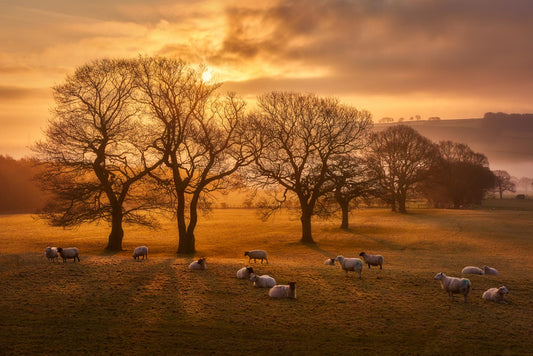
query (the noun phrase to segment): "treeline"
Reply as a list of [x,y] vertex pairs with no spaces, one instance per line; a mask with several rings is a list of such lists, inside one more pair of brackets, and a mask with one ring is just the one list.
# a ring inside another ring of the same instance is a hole
[[486,119],[533,119],[533,114],[529,113],[519,114],[521,113],[508,113],[498,112],[496,113],[492,112],[488,112],[486,113],[485,113],[483,118]]
[[46,199],[46,195],[37,185],[33,178],[38,171],[33,161],[29,159],[24,159],[16,160],[8,156],[0,155],[0,214],[23,213],[34,213],[45,206]]
[[484,155],[472,151],[467,145],[450,142],[434,143],[407,125],[392,126],[378,133],[372,131],[371,113],[340,103],[338,99],[291,92],[269,92],[258,97],[256,107],[248,111],[244,101],[234,93],[217,94],[222,83],[204,82],[201,70],[179,60],[162,57],[141,57],[131,60],[97,60],[79,68],[53,89],[55,106],[43,140],[34,145],[35,157],[43,166],[38,178],[42,187],[55,196],[43,210],[43,216],[56,226],[70,226],[93,221],[108,221],[111,226],[107,249],[120,251],[124,234],[122,224],[128,222],[156,226],[157,222],[154,212],[166,209],[176,215],[179,238],[178,253],[195,253],[195,232],[200,210],[209,208],[211,193],[243,185],[255,189],[269,188],[275,195],[258,201],[257,206],[266,217],[291,200],[296,201],[302,226],[302,243],[314,243],[310,226],[313,216],[330,214],[338,205],[347,219],[351,201],[360,197],[376,197],[388,203],[392,210],[405,214],[407,199],[415,195],[425,197],[435,205],[459,207],[480,203],[485,192],[494,186],[495,178]]

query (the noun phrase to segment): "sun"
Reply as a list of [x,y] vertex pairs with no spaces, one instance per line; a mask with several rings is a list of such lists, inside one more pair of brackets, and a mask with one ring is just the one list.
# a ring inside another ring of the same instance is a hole
[[211,69],[207,68],[202,74],[202,78],[203,82],[207,82],[211,80],[212,76],[212,74]]

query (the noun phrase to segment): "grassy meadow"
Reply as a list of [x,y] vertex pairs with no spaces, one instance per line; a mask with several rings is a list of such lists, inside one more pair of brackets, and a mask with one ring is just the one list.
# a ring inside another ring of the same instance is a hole
[[[531,353],[533,327],[533,209],[491,209],[482,210],[438,210],[414,209],[404,216],[381,209],[358,210],[351,217],[351,230],[339,230],[340,221],[314,220],[313,228],[316,246],[300,245],[300,224],[296,217],[284,213],[267,222],[260,221],[251,209],[219,209],[201,219],[196,233],[198,253],[194,256],[176,256],[177,242],[175,222],[164,221],[159,231],[127,225],[122,252],[111,255],[103,252],[108,232],[107,225],[89,225],[72,230],[50,227],[29,215],[0,215],[0,354],[192,354],[315,354],[340,355],[368,352],[380,354],[455,354],[521,355]],[[249,261],[243,252],[255,248],[268,250],[270,264],[251,264],[258,273],[271,275],[279,284],[297,281],[297,300],[270,300],[267,289],[253,288],[249,281],[235,279],[235,272]],[[456,277],[465,265],[481,266],[486,264],[500,270],[499,276],[469,276],[474,288],[465,305],[458,295],[451,302],[433,276],[440,271]],[[340,254],[352,258],[362,252],[383,254],[385,261],[384,270],[364,268],[361,281],[351,273],[347,278],[338,266],[324,266],[324,259]],[[81,263],[48,262],[43,251],[49,245],[63,247],[77,246],[80,250]],[[480,298],[484,290],[502,285],[509,289],[507,306],[484,301]],[[149,258],[144,261],[133,261],[132,250],[139,245],[149,246]],[[207,271],[188,271],[188,264],[198,257],[207,257]]]

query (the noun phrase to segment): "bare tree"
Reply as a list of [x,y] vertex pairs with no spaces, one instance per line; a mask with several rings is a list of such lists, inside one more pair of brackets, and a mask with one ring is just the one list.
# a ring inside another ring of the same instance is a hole
[[39,161],[43,164],[44,170],[38,177],[43,188],[56,194],[53,202],[44,209],[43,216],[49,219],[54,226],[72,226],[87,222],[103,220],[111,223],[111,230],[106,249],[116,251],[122,248],[123,233],[122,221],[150,225],[155,222],[147,215],[139,212],[151,207],[149,192],[136,187],[141,179],[157,166],[159,162],[149,162],[147,155],[151,141],[144,129],[139,109],[131,97],[136,88],[132,74],[132,62],[124,60],[98,60],[80,67],[61,84],[53,88],[55,107],[45,132],[45,138],[34,146],[34,150]]
[[272,92],[258,97],[259,110],[253,115],[257,134],[252,151],[255,153],[254,177],[261,185],[280,185],[284,191],[283,196],[286,197],[288,192],[294,193],[298,200],[301,214],[302,234],[301,242],[314,243],[311,230],[311,221],[318,199],[335,188],[329,173],[336,159],[341,156],[350,154],[362,148],[367,141],[363,139],[371,125],[371,115],[365,111],[359,111],[352,107],[341,105],[335,98],[320,98],[314,95],[282,92]]
[[428,200],[433,203],[435,207],[446,207],[451,206],[458,208],[475,204],[480,204],[486,192],[494,186],[494,176],[490,170],[488,160],[485,155],[473,151],[468,145],[460,143],[455,143],[451,141],[441,141],[438,145],[440,155],[440,159],[437,165],[428,178],[423,184],[421,190]]
[[152,175],[173,198],[169,201],[176,214],[179,238],[177,253],[195,253],[195,240],[194,231],[198,221],[198,211],[201,201],[209,192],[227,187],[227,178],[239,168],[251,162],[252,156],[244,154],[242,142],[245,118],[245,103],[230,93],[226,98],[215,97],[214,93],[221,85],[203,82],[201,69],[196,69],[182,61],[161,57],[145,57],[139,59],[136,75],[143,94],[137,100],[148,107],[159,139],[154,147],[165,163],[157,173]]
[[371,151],[368,156],[368,162],[371,176],[376,180],[378,196],[390,204],[393,211],[397,211],[396,205],[400,213],[406,213],[406,202],[408,194],[413,191],[417,184],[426,179],[435,165],[439,156],[438,151],[433,143],[428,139],[424,137],[411,127],[404,125],[396,125],[373,135],[371,139]]
[[514,192],[516,191],[516,188],[515,183],[512,182],[510,174],[506,171],[502,170],[494,170],[493,173],[495,177],[495,190],[499,193],[500,199],[503,199],[503,194],[505,191]]

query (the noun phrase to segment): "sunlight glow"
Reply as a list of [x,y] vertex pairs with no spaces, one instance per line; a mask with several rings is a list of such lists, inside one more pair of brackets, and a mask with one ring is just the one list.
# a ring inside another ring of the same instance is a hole
[[211,69],[207,68],[202,74],[202,78],[203,82],[209,82],[211,80],[212,76],[212,74]]

